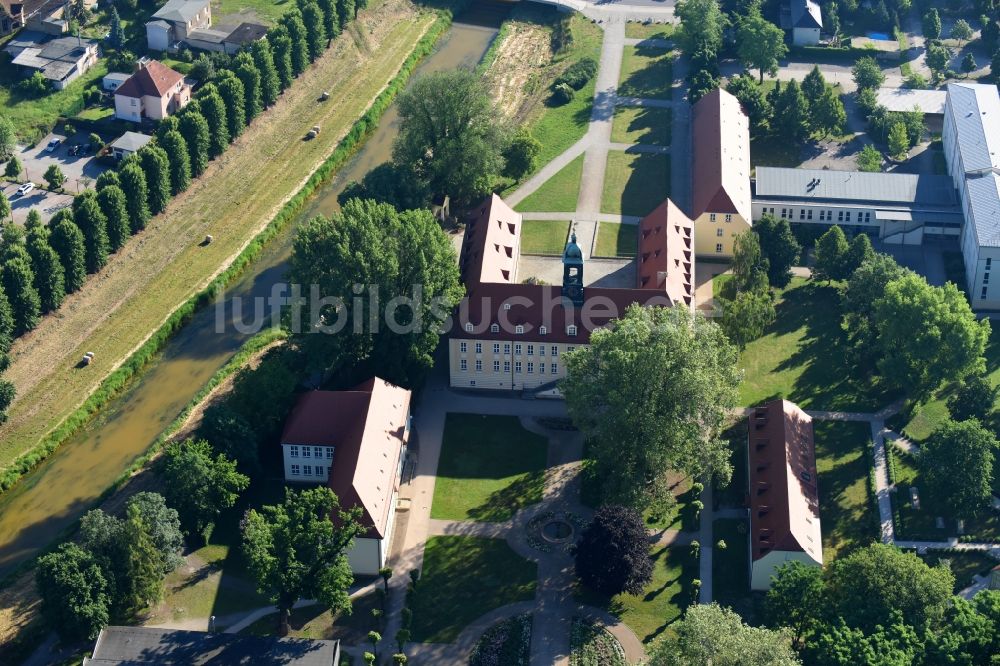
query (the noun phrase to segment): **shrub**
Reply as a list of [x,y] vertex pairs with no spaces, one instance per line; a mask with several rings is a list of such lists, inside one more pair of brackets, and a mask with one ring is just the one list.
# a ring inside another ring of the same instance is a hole
[[41,73],[36,71],[32,76],[21,81],[17,86],[19,91],[26,96],[31,97],[40,97],[50,91],[50,86],[48,81]]
[[574,89],[565,83],[561,83],[554,86],[552,98],[556,105],[563,105],[569,103],[574,97]]
[[579,90],[585,86],[597,73],[597,61],[590,57],[585,57],[571,65],[564,71],[562,75],[555,80],[554,87],[563,84],[568,85],[575,90]]

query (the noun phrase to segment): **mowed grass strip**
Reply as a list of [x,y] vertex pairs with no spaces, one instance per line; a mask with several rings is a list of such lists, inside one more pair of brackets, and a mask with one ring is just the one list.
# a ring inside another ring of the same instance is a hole
[[524,429],[515,416],[487,416],[449,413],[447,417],[431,513],[432,518],[457,520],[508,521],[519,508],[541,501],[547,455],[547,439]]
[[620,151],[609,151],[607,161],[602,198],[601,210],[605,213],[642,217],[648,214],[670,195],[670,155],[643,153],[628,153]]
[[626,38],[644,39],[669,39],[673,33],[673,26],[670,24],[648,23],[643,23],[632,21],[625,23],[625,34]]
[[525,220],[522,225],[521,242],[521,252],[527,254],[560,256],[565,248],[569,232],[570,220]]
[[522,212],[572,212],[576,211],[582,176],[582,170],[585,154],[581,154],[542,184],[540,188],[524,199],[515,206],[515,210]]
[[878,538],[878,530],[868,489],[870,462],[870,425],[866,422],[842,422],[813,420],[820,499],[820,515],[823,540],[823,560],[828,562]]
[[617,93],[621,97],[631,97],[657,99],[669,99],[672,93],[674,53],[668,49],[641,45],[625,46],[623,56]]
[[641,107],[616,106],[614,114],[612,132],[612,142],[619,143],[654,145],[663,146],[669,146],[671,142],[672,130],[672,109]]
[[637,225],[608,222],[599,222],[595,256],[602,257],[631,257],[636,255],[637,249]]
[[218,17],[225,15],[237,15],[245,20],[256,19],[271,25],[276,24],[280,17],[298,5],[290,0],[212,0],[212,10],[214,15]]
[[535,596],[537,565],[517,555],[503,540],[461,536],[437,536],[427,539],[421,576],[411,597],[409,607],[413,610],[412,635],[414,640],[424,642],[452,642],[467,625],[488,611],[514,602],[532,600]]
[[[395,73],[435,18],[432,13],[419,11],[409,0],[387,0],[374,9],[359,13],[359,22],[346,33],[283,94],[277,105],[260,116],[225,154],[213,162],[199,179],[109,262],[107,267],[64,303],[57,316],[45,317],[37,329],[15,343],[11,356],[13,362],[5,377],[14,383],[19,393],[7,423],[0,427],[0,465],[4,465],[34,445],[88,396],[108,373],[146,339],[174,309],[209,282],[260,231],[318,167]],[[370,44],[393,47],[359,51],[351,32],[362,31]],[[94,351],[99,362],[83,371],[73,367],[85,351]],[[324,129],[318,138],[308,142],[301,140],[308,128],[318,124]],[[330,103],[318,104],[315,100],[324,89],[331,93]],[[215,239],[208,247],[199,245],[208,233]]]

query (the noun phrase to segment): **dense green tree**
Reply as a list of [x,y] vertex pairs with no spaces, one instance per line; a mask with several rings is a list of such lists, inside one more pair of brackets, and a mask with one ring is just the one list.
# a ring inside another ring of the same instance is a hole
[[876,302],[884,293],[887,284],[911,272],[897,264],[891,256],[884,254],[876,254],[864,262],[850,275],[842,301],[842,308],[844,312],[844,327],[858,367],[874,368],[878,355],[877,334],[874,324]]
[[888,137],[888,147],[890,156],[895,160],[900,161],[906,158],[910,147],[909,139],[906,130],[905,123],[899,122],[892,125]]
[[829,280],[842,280],[850,277],[846,270],[849,245],[845,236],[840,226],[834,225],[815,242],[815,258],[814,273],[819,277]]
[[139,515],[147,526],[150,539],[159,554],[163,566],[162,573],[167,574],[185,562],[182,554],[184,539],[181,531],[178,512],[167,505],[163,496],[158,493],[144,491],[135,494],[128,501],[128,507],[136,507]]
[[951,38],[959,41],[961,47],[962,43],[971,39],[974,33],[969,23],[964,18],[959,18],[953,25],[949,35]]
[[191,533],[203,533],[207,526],[214,524],[220,512],[232,506],[249,484],[249,478],[236,471],[236,464],[221,454],[214,455],[210,444],[203,440],[188,440],[171,444],[164,451],[161,473],[165,483],[164,488],[169,504],[177,509],[183,524]]
[[12,156],[16,145],[16,129],[12,121],[6,115],[0,114],[0,160],[5,160]]
[[752,133],[758,135],[766,131],[772,118],[773,110],[756,79],[749,74],[743,74],[737,77],[731,78],[726,87],[727,91],[734,95],[739,101],[743,110],[748,116]]
[[859,90],[864,89],[876,89],[882,86],[885,80],[885,76],[874,57],[870,56],[864,56],[857,60],[852,70],[854,81]]
[[57,253],[65,272],[65,289],[68,294],[79,290],[86,279],[86,248],[83,234],[73,220],[72,215],[67,210],[67,215],[57,216],[52,220],[52,231],[50,237],[50,244]]
[[805,654],[808,663],[818,666],[853,666],[857,664],[880,664],[888,666],[902,666],[917,663],[918,656],[922,654],[922,644],[914,628],[898,620],[886,627],[878,625],[870,635],[859,629],[849,627],[839,617],[836,622],[822,624],[810,639]]
[[821,72],[818,65],[814,65],[813,69],[804,78],[801,85],[801,88],[810,106],[818,102],[828,88],[826,81]]
[[[737,351],[717,325],[684,309],[646,308],[636,305],[629,308],[613,327],[593,331],[589,345],[566,356],[567,375],[561,384],[570,416],[590,443],[596,479],[601,483],[605,501],[640,507],[655,505],[656,499],[670,493],[665,477],[670,470],[698,478],[709,475],[727,482],[732,473],[728,448],[720,436],[730,410],[735,407],[741,375],[737,367]],[[685,377],[684,381],[664,384],[664,376]]]
[[809,109],[808,104],[796,80],[791,80],[783,87],[779,98],[774,106],[774,114],[773,127],[779,136],[789,141],[802,141],[808,136],[809,128]]
[[[314,348],[309,357],[328,364],[334,354],[348,353],[358,365],[364,360],[371,373],[398,383],[405,383],[421,376],[431,367],[433,350],[437,347],[442,319],[458,302],[463,294],[452,243],[428,210],[398,212],[390,205],[351,199],[333,219],[317,217],[302,227],[295,238],[291,266],[292,279],[300,284],[315,285],[320,296],[343,300],[343,304],[338,310],[326,305],[321,310],[303,312],[304,322],[301,330],[310,331],[319,324],[330,330],[339,330],[350,321],[372,321],[371,317],[391,316],[391,323],[357,335],[304,335],[300,338],[303,345]],[[422,285],[422,294],[415,302],[414,307],[383,313],[380,307],[396,297],[410,297],[416,285]],[[359,283],[370,286],[364,298],[357,298],[352,286]],[[390,326],[402,332],[391,332]]]
[[252,59],[260,76],[260,90],[262,103],[265,108],[274,105],[281,91],[278,72],[275,65],[273,52],[269,41],[265,39],[254,42],[251,48]]
[[944,73],[948,68],[952,53],[948,48],[938,43],[931,42],[927,46],[925,60],[927,66],[931,69],[935,79],[942,77]]
[[859,233],[853,238],[848,247],[848,251],[844,256],[844,264],[843,268],[845,279],[848,279],[860,266],[874,257],[875,253],[869,237],[864,233]]
[[234,140],[240,136],[245,129],[247,116],[246,107],[246,94],[244,86],[241,80],[229,70],[225,70],[225,75],[220,77],[217,83],[220,97],[225,101],[226,109],[226,116],[230,141]]
[[189,187],[191,178],[191,166],[187,143],[179,131],[172,130],[164,135],[160,141],[160,145],[167,155],[169,168],[171,192],[175,196]]
[[704,69],[700,69],[690,73],[687,80],[689,89],[688,94],[688,98],[691,105],[696,104],[702,97],[718,88],[721,82],[720,76],[712,71]]
[[936,40],[940,38],[942,27],[941,20],[937,8],[932,7],[922,16],[922,33],[926,40]]
[[520,128],[514,135],[504,154],[504,168],[503,175],[518,180],[535,170],[542,145],[526,128]]
[[784,219],[779,220],[773,214],[765,214],[754,225],[753,229],[759,240],[759,244],[762,257],[767,263],[767,277],[770,285],[777,288],[784,288],[791,281],[791,268],[797,262],[802,249],[792,231],[788,220]]
[[137,160],[132,160],[123,166],[120,172],[122,190],[125,194],[131,230],[134,235],[145,228],[151,216],[149,205],[149,191],[145,172]]
[[13,317],[15,335],[20,335],[34,329],[38,323],[41,311],[41,301],[34,284],[34,276],[27,253],[22,248],[23,255],[7,259],[0,268],[0,285],[7,296]]
[[36,208],[30,208],[26,217],[25,224],[25,231],[29,233],[35,228],[40,227],[45,227],[40,214]]
[[138,611],[161,599],[163,592],[163,573],[165,566],[162,555],[154,542],[151,534],[152,528],[142,514],[141,504],[128,504],[121,535],[124,546],[124,575],[127,585],[119,590],[122,595],[119,599],[123,609],[130,611]]
[[964,421],[970,419],[976,419],[983,423],[988,423],[993,411],[994,405],[1000,393],[1000,387],[994,387],[987,377],[979,374],[974,374],[966,377],[948,398],[946,404],[951,418],[955,421]]
[[921,446],[918,461],[923,481],[930,495],[960,519],[971,519],[989,506],[994,458],[998,445],[996,437],[976,420],[972,419],[960,422],[947,421],[937,428]]
[[[5,356],[9,351],[13,340],[15,324],[13,314],[10,303],[3,288],[2,284],[0,284],[0,356]],[[0,372],[7,367],[0,362]]]
[[307,37],[307,32],[301,12],[296,9],[285,13],[281,19],[281,23],[287,30],[291,43],[290,57],[292,68],[292,74],[296,77],[304,71],[309,62],[309,43]]
[[0,191],[0,222],[9,220],[12,221],[12,209],[8,198]]
[[783,630],[774,630],[749,626],[732,610],[714,603],[706,605],[690,605],[683,618],[673,625],[674,636],[665,639],[653,648],[649,666],[702,666],[708,664],[715,666],[794,666],[800,663],[792,647],[789,631]]
[[990,329],[989,322],[977,320],[967,300],[954,284],[948,283],[942,287],[931,287],[922,277],[910,274],[886,284],[884,296],[875,303],[874,329],[878,331],[879,369],[889,384],[907,391],[914,397],[925,397],[945,382],[960,380],[969,374],[981,372],[985,369],[983,356]]
[[121,187],[121,180],[117,171],[109,169],[110,170],[103,171],[97,178],[95,182],[95,187],[98,191],[110,185]]
[[66,179],[65,176],[59,166],[51,163],[44,173],[43,178],[46,182],[49,190],[57,191],[62,189]]
[[20,175],[23,170],[23,167],[19,159],[15,156],[11,156],[6,164],[4,173],[5,177],[15,181],[19,179]]
[[347,21],[340,18],[338,11],[337,0],[315,0],[322,14],[324,31],[328,39],[331,40],[340,34],[342,24],[346,24]]
[[722,12],[717,0],[680,0],[675,7],[675,14],[679,17],[680,25],[675,35],[683,50],[690,55],[703,47],[714,54],[721,52],[723,33],[728,24],[727,18]]
[[723,312],[720,324],[730,341],[740,349],[744,349],[748,343],[762,336],[767,329],[774,321],[776,317],[776,310],[769,291],[738,291],[733,298],[723,300],[722,305]]
[[[233,389],[227,404],[244,418],[256,435],[254,441],[246,444],[263,444],[279,434],[282,426],[295,401],[295,390],[300,380],[300,373],[290,364],[299,358],[283,349],[276,349],[268,352],[254,369],[244,368],[237,372],[233,381]],[[215,441],[208,440],[225,453],[225,448],[217,445]],[[247,456],[230,455],[238,460]]]
[[356,3],[355,0],[337,0],[336,5],[341,28],[343,30],[349,22],[354,20],[356,16],[357,10],[363,6],[361,2]]
[[983,25],[980,36],[981,43],[987,54],[996,53],[1000,45],[1000,25],[997,21],[987,17],[987,22]]
[[354,182],[347,185],[337,198],[341,206],[351,199],[371,199],[381,203],[387,203],[400,210],[427,208],[431,198],[427,184],[414,174],[408,166],[390,162],[386,162],[367,172],[360,183]]
[[35,573],[36,586],[42,601],[41,612],[49,627],[58,633],[63,642],[92,641],[109,622],[109,607],[108,584],[99,565],[92,555],[73,543],[63,543],[53,552],[39,558]]
[[245,121],[247,125],[264,109],[260,70],[259,72],[251,54],[247,52],[242,52],[236,56],[235,64],[235,74],[243,84]]
[[865,172],[877,172],[881,171],[882,157],[881,153],[872,144],[866,144],[857,157],[857,165],[859,170]]
[[640,594],[652,579],[653,563],[649,553],[649,538],[642,515],[633,508],[616,505],[606,505],[598,509],[590,523],[583,531],[573,551],[576,575],[588,587],[608,597],[624,592],[635,595]]
[[215,66],[212,60],[206,53],[202,53],[196,58],[192,64],[190,72],[190,77],[204,84],[212,80],[215,75]]
[[240,471],[251,478],[257,477],[261,468],[258,452],[258,436],[251,424],[241,413],[225,404],[215,404],[206,409],[197,436],[208,441],[214,449],[236,462]]
[[209,157],[213,159],[222,154],[228,146],[231,140],[229,125],[229,114],[226,105],[214,84],[209,84],[210,88],[206,91],[207,86],[200,91],[199,98],[203,114],[210,130]]
[[491,95],[483,78],[467,70],[458,69],[421,76],[399,97],[400,131],[392,149],[395,162],[412,166],[419,177],[429,182],[433,194],[447,194],[459,202],[471,202],[487,193],[498,178],[504,166],[503,154],[508,142],[506,128],[497,118]]
[[889,626],[897,621],[896,612],[904,623],[919,629],[934,626],[940,621],[951,601],[954,577],[947,565],[929,567],[915,553],[902,551],[892,545],[874,543],[835,560],[830,564],[827,574],[827,591],[832,611],[844,618],[848,626],[873,633],[877,626]]
[[184,140],[188,150],[188,158],[192,177],[199,177],[207,167],[211,145],[211,135],[208,123],[203,115],[197,112],[186,112],[180,117],[179,130]]
[[95,273],[99,271],[107,264],[109,248],[109,239],[107,229],[107,219],[101,209],[94,191],[88,190],[74,198],[73,205],[74,222],[84,235],[86,252],[86,267],[88,273]]
[[989,664],[999,654],[993,650],[997,635],[1000,631],[1000,623],[996,623],[996,619],[980,612],[976,600],[972,601],[956,596],[947,610],[942,630],[931,635],[927,651],[929,663],[950,664]]
[[972,52],[968,52],[963,59],[961,65],[961,69],[967,76],[976,70],[978,66],[975,56]]
[[242,521],[243,549],[248,568],[262,593],[268,595],[279,611],[279,635],[287,635],[289,614],[295,603],[302,598],[317,599],[325,606],[335,611],[350,611],[351,603],[348,593],[353,577],[345,552],[356,537],[365,531],[359,523],[361,508],[343,509],[335,494],[327,486],[301,491],[287,490],[283,504],[249,510]]
[[759,80],[762,84],[765,74],[772,76],[777,74],[779,61],[787,55],[788,49],[784,40],[784,30],[763,18],[759,10],[755,8],[737,23],[737,47],[739,56],[747,69],[757,69],[759,73]]
[[169,203],[171,196],[172,183],[171,178],[171,163],[165,150],[158,145],[148,144],[136,153],[147,183],[147,197],[150,213],[156,215],[164,211]]
[[781,566],[772,579],[771,586],[766,595],[766,614],[771,624],[776,627],[788,626],[794,633],[795,642],[799,643],[809,630],[823,620],[826,610],[825,587],[822,568],[808,565],[797,561],[792,561]]
[[279,25],[270,32],[268,38],[273,47],[274,63],[280,88],[282,91],[289,87],[294,77],[292,62],[292,42],[287,28],[283,25]]
[[35,287],[39,295],[41,311],[46,314],[59,308],[65,296],[65,272],[59,256],[51,246],[49,242],[49,233],[47,227],[35,227],[29,232],[27,246],[27,250],[30,256],[35,279]]
[[750,230],[736,236],[733,246],[732,279],[732,287],[735,292],[766,292],[768,287],[768,265],[763,257],[758,236]]
[[305,28],[310,62],[314,61],[322,54],[326,47],[329,36],[325,26],[323,12],[315,2],[308,2],[301,8],[302,18]]
[[833,88],[826,88],[818,100],[809,106],[809,113],[810,129],[824,136],[841,133],[845,128],[847,119],[845,106]]

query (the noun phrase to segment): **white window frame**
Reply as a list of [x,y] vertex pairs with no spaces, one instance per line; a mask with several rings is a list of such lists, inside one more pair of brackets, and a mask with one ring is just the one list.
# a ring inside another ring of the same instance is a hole
[[301,466],[298,464],[292,464],[290,468],[290,474],[293,476],[301,476]]
[[296,458],[300,457],[300,452],[299,454],[300,449],[298,445],[289,445],[289,454],[291,458]]

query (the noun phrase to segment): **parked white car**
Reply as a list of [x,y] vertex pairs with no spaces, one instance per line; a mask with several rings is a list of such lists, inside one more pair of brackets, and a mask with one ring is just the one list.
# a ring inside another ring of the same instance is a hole
[[54,152],[61,142],[61,140],[57,138],[52,138],[48,143],[46,147],[46,152]]
[[16,189],[16,196],[24,196],[30,192],[35,188],[35,184],[32,182],[26,182]]

